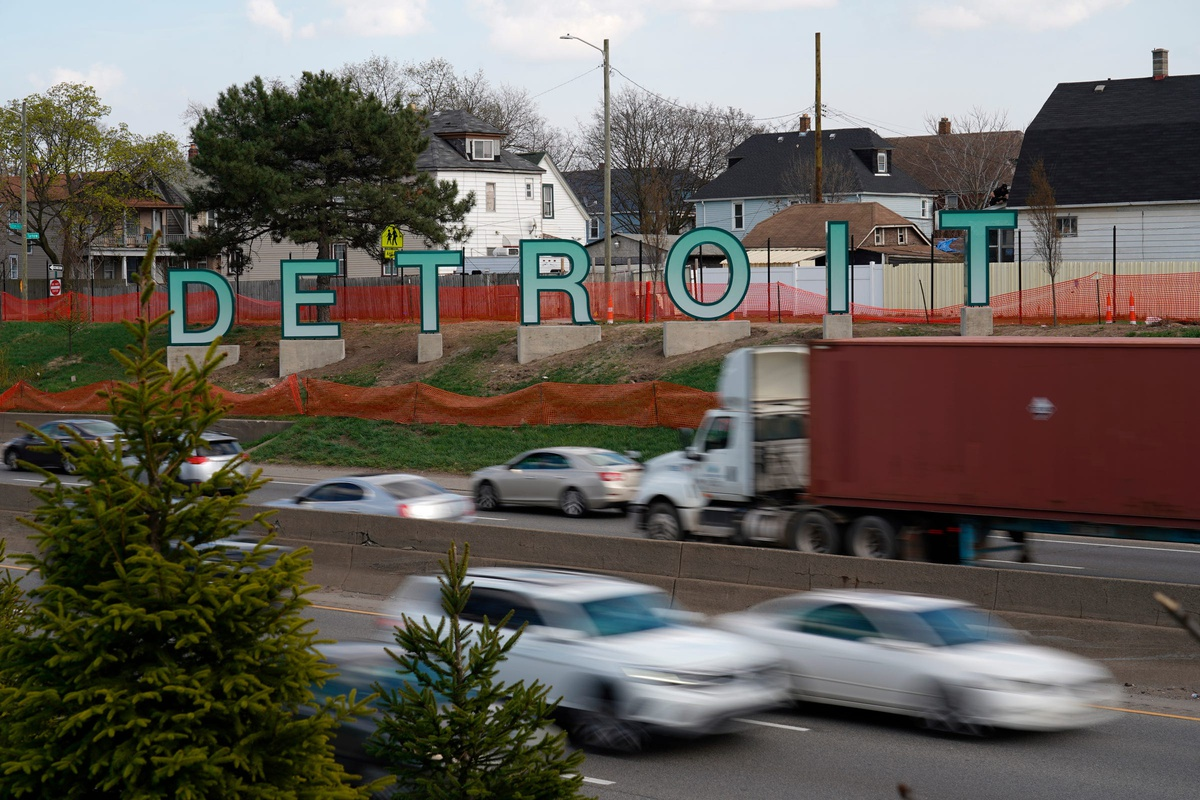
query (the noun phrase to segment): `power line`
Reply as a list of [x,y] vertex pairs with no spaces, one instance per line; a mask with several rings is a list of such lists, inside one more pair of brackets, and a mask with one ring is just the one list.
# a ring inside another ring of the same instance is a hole
[[537,94],[532,95],[529,99],[535,99],[565,86],[588,75],[597,70],[602,69],[602,65],[597,65],[597,66],[566,81]]
[[[618,74],[642,91],[674,107],[706,117],[723,118],[722,115],[714,114],[689,106],[683,105],[669,98],[650,90],[617,68],[612,66],[612,71]],[[792,113],[768,117],[750,117],[753,122],[766,122],[774,120],[794,118],[813,109],[812,105]]]

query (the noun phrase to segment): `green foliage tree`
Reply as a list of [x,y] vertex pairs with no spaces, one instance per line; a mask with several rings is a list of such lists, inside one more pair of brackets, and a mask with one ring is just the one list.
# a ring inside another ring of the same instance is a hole
[[468,797],[483,800],[550,800],[581,797],[583,751],[565,752],[565,733],[546,730],[557,704],[547,700],[547,688],[536,682],[505,685],[497,679],[498,668],[521,634],[502,630],[512,613],[495,622],[467,625],[459,621],[472,587],[467,581],[469,545],[460,559],[452,543],[440,577],[442,606],[447,618],[439,621],[406,619],[394,636],[400,652],[391,652],[400,672],[413,675],[412,681],[394,689],[382,690],[379,706],[385,713],[368,750],[387,764],[409,796],[426,800],[457,800]]
[[[294,87],[265,83],[261,77],[222,92],[213,107],[203,110],[191,132],[198,149],[190,164],[202,176],[189,200],[191,212],[216,211],[217,224],[198,241],[184,244],[186,254],[216,253],[263,235],[300,244],[317,244],[317,259],[330,259],[335,241],[380,255],[380,232],[390,224],[437,245],[469,235],[462,222],[475,201],[472,193],[459,200],[457,185],[417,171],[416,160],[426,146],[423,115],[407,107],[388,108],[378,97],[355,90],[347,78],[306,71]],[[318,319],[328,320],[329,306],[319,306]],[[318,288],[329,287],[329,275],[317,279]]]
[[[128,323],[136,341],[124,353],[114,352],[129,376],[109,397],[113,420],[125,434],[116,447],[75,443],[61,453],[74,461],[83,485],[67,485],[47,472],[30,523],[36,551],[20,560],[40,573],[44,583],[29,593],[34,602],[16,631],[0,631],[0,797],[216,799],[365,797],[335,761],[329,739],[334,726],[362,707],[342,699],[316,707],[311,687],[330,676],[314,648],[315,634],[305,618],[307,551],[285,552],[271,563],[270,535],[243,559],[213,543],[267,525],[262,514],[240,517],[247,493],[263,482],[231,472],[195,488],[178,482],[179,466],[224,409],[207,382],[218,361],[212,349],[203,363],[170,373],[149,338],[167,316]],[[140,271],[143,310],[154,292],[148,269],[158,243],[155,237]]]
[[[0,168],[5,176],[20,176],[23,156],[23,128],[28,147],[28,230],[40,233],[37,244],[52,263],[65,265],[64,278],[69,289],[86,274],[86,254],[94,242],[121,229],[130,199],[154,197],[157,180],[175,180],[182,175],[186,163],[177,140],[165,132],[146,137],[132,133],[125,124],[109,125],[104,122],[111,109],[102,103],[92,86],[62,82],[44,93],[12,101],[0,111]],[[17,180],[0,181],[0,204],[12,212],[21,210],[21,182]],[[22,101],[25,105],[25,122],[22,126]]]

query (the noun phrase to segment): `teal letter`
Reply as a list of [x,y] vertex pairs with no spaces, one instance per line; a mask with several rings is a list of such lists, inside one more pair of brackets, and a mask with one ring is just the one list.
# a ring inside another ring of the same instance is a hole
[[436,333],[440,330],[438,284],[439,266],[453,266],[461,269],[464,262],[463,250],[456,251],[411,251],[397,252],[394,256],[394,264],[400,274],[405,267],[419,267],[420,311],[421,333]]
[[[175,346],[209,345],[217,338],[225,335],[232,328],[236,300],[232,289],[226,279],[218,273],[207,270],[168,270],[168,302],[171,313],[169,325],[169,344]],[[187,309],[188,299],[187,284],[201,284],[210,288],[215,295],[217,313],[213,325],[204,329],[187,331]]]
[[300,290],[298,278],[302,275],[338,275],[338,262],[334,260],[281,260],[281,275],[282,297],[281,309],[282,321],[282,337],[286,339],[307,339],[340,338],[340,325],[336,323],[304,323],[300,322],[299,305],[335,305],[336,293],[332,290]]
[[[588,293],[583,283],[589,273],[589,260],[587,252],[582,245],[572,240],[554,239],[544,240],[521,240],[519,265],[521,320],[522,325],[540,325],[540,292],[565,291],[571,303],[573,324],[595,324],[592,318]],[[559,276],[542,276],[539,269],[540,257],[564,257],[570,262],[570,268],[566,274]]]
[[966,306],[988,306],[990,301],[988,246],[989,232],[993,230],[1017,228],[1017,216],[1015,211],[1005,210],[944,210],[939,212],[937,228],[943,230],[962,229],[967,231],[965,256],[966,282]]
[[[726,230],[710,227],[692,229],[678,238],[669,252],[664,273],[664,280],[669,298],[684,313],[696,319],[705,320],[719,319],[733,312],[742,302],[748,290],[750,282],[750,268],[747,254],[740,241]],[[728,285],[722,296],[712,303],[702,303],[694,299],[688,291],[686,283],[686,261],[692,250],[706,244],[712,244],[724,252],[729,265]]]
[[850,312],[849,301],[849,290],[851,275],[849,264],[849,230],[847,221],[828,221],[826,242],[827,302],[827,313],[832,314],[844,314]]

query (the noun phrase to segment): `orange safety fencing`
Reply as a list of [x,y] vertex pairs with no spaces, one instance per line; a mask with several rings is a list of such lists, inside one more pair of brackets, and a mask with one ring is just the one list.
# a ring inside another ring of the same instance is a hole
[[[1102,302],[1111,295],[1116,320],[1128,320],[1130,294],[1134,295],[1137,317],[1153,316],[1176,321],[1200,321],[1200,273],[1121,275],[1114,281],[1113,276],[1099,273],[1095,276],[1057,282],[1053,292],[1061,322],[1085,322],[1097,319],[1097,288]],[[104,297],[73,293],[50,299],[25,300],[0,292],[4,320],[54,321],[74,312],[99,323],[133,319],[140,313],[136,293]],[[419,321],[419,286],[412,283],[380,286],[335,286],[337,303],[329,308],[332,321],[414,323]],[[826,311],[826,296],[780,283],[754,283],[732,317],[760,322],[818,322]],[[515,285],[444,286],[439,287],[439,315],[442,325],[463,321],[519,321],[519,287]],[[689,319],[670,301],[661,282],[613,282],[611,286],[615,320],[649,322]],[[992,296],[991,306],[995,323],[1044,323],[1052,318],[1051,288],[1047,286]],[[882,308],[854,302],[851,314],[860,321],[933,322],[950,323],[959,321],[962,304],[933,308]],[[280,324],[281,303],[238,294],[235,321],[240,324]],[[216,317],[215,294],[201,291],[189,294],[188,323],[195,326],[212,324]],[[563,292],[541,292],[539,299],[541,321],[571,319],[571,304]],[[591,318],[599,323],[606,319],[606,289],[603,283],[588,283]],[[689,284],[690,293],[701,302],[715,302],[727,291],[725,283]],[[167,312],[166,292],[155,293],[149,310],[155,315]],[[301,305],[301,321],[314,321],[317,307]]]
[[[213,388],[229,406],[230,416],[338,416],[390,421],[403,424],[459,424],[502,427],[526,425],[593,424],[639,427],[696,427],[705,411],[717,406],[716,394],[665,382],[607,385],[563,384],[545,382],[504,395],[488,397],[462,396],[421,383],[365,388],[291,375],[275,386],[256,394],[239,394],[217,387]],[[41,392],[22,381],[0,395],[0,410],[63,413],[106,413],[112,382],[102,382],[57,393]]]

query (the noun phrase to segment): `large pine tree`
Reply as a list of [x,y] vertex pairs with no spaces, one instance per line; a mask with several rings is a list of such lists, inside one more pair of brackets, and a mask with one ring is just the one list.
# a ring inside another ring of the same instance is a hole
[[390,768],[407,796],[424,800],[564,800],[581,797],[583,751],[565,752],[565,733],[547,730],[557,704],[548,699],[548,688],[537,682],[505,684],[498,679],[498,669],[521,634],[503,630],[512,613],[500,620],[469,624],[459,621],[472,587],[467,578],[469,546],[460,559],[452,543],[440,579],[444,620],[410,619],[394,633],[399,650],[391,652],[400,672],[413,676],[409,682],[391,690],[377,686],[383,717],[368,750]]
[[[263,482],[229,473],[218,480],[231,494],[212,494],[213,484],[187,488],[177,481],[179,466],[224,409],[207,382],[216,359],[172,373],[150,341],[165,316],[128,323],[136,339],[126,353],[115,353],[129,375],[110,395],[111,413],[125,435],[116,448],[78,443],[63,453],[74,462],[82,485],[67,484],[47,472],[31,522],[37,551],[23,559],[44,581],[29,594],[35,601],[15,631],[0,630],[0,798],[141,798],[234,800],[238,798],[354,798],[364,796],[334,760],[329,739],[334,726],[352,710],[342,701],[315,708],[311,687],[328,675],[314,647],[314,632],[305,616],[309,561],[302,550],[271,559],[265,544],[241,560],[211,543],[267,526],[261,515],[241,517],[247,493]],[[150,276],[157,239],[140,269],[143,310],[154,290]]]

